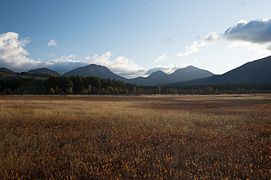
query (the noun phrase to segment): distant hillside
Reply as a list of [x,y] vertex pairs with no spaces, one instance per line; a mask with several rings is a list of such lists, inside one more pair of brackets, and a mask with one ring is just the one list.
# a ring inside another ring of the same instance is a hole
[[[187,67],[178,69],[171,74],[167,74],[162,71],[157,71],[151,74],[147,77],[139,77],[132,79],[127,79],[120,76],[112,72],[111,70],[104,66],[92,64],[69,71],[63,75],[67,77],[74,76],[89,77],[97,77],[103,79],[108,79],[122,81],[125,83],[135,84],[141,86],[157,86],[180,87],[189,86],[212,85],[239,84],[271,84],[271,56],[265,58],[247,63],[222,75],[215,75],[208,71],[191,66]],[[5,80],[6,79],[45,79],[51,76],[62,76],[55,71],[51,70],[47,68],[42,68],[19,73],[14,72],[6,68],[0,68],[0,78]]]
[[187,66],[189,67],[177,69],[176,71],[171,74],[167,74],[161,71],[158,71],[153,73],[149,76],[145,78],[141,77],[136,78],[131,80],[131,84],[132,83],[139,85],[151,86],[160,85],[164,85],[179,82],[187,81],[195,79],[203,78],[213,76],[214,74],[208,71],[191,66]]
[[14,74],[14,72],[7,68],[0,68],[0,73],[3,74]]
[[160,71],[157,71],[151,74],[147,77],[138,77],[130,80],[130,83],[143,86],[152,86],[160,84],[162,80],[164,80],[167,76],[167,74],[162,71],[158,70]]
[[45,79],[49,77],[50,76],[59,76],[61,75],[56,72],[46,68],[37,69],[35,70],[31,70],[28,72],[14,72],[6,68],[0,68],[0,79],[4,80],[21,79]]
[[18,78],[19,77],[16,73],[11,70],[7,68],[0,68],[0,79],[7,79]]
[[209,77],[213,76],[214,74],[206,70],[200,69],[193,66],[187,66],[189,67],[179,69],[177,70],[173,73],[169,75],[168,76],[163,82],[163,84],[168,84],[177,82],[188,81],[190,80],[202,78]]
[[262,84],[266,83],[267,84],[271,83],[271,56],[265,58],[247,63],[224,74],[220,75],[213,76],[208,78],[199,79],[191,81],[183,82],[173,84],[169,85],[175,87],[180,86],[211,85],[232,84]]
[[115,74],[110,70],[107,67],[94,64],[90,64],[90,65],[74,69],[74,70],[69,71],[64,74],[64,76],[70,77],[71,76],[78,76],[87,77],[89,76],[94,77],[98,77],[104,79],[119,80],[125,82],[127,82],[127,79],[124,78],[116,74]]
[[34,69],[27,72],[30,74],[35,75],[50,76],[60,76],[60,74],[55,71],[51,70],[47,68],[40,68],[38,69]]

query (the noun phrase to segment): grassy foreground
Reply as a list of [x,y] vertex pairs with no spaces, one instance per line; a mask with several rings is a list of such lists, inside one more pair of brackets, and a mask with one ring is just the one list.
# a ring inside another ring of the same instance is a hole
[[228,95],[226,96],[183,96],[127,97],[90,97],[72,96],[68,97],[54,96],[0,96],[0,179],[19,178],[56,178],[60,179],[119,178],[147,178],[151,179],[162,178],[166,179],[215,178],[238,178],[271,179],[271,95],[244,95],[240,96]]

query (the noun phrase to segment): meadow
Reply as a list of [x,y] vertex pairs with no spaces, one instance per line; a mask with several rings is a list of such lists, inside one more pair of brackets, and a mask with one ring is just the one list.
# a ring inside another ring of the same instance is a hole
[[55,179],[141,179],[196,179],[225,178],[234,179],[238,178],[271,179],[271,94],[256,94],[254,95],[233,95],[201,96],[197,95],[175,96],[0,96],[0,179]]

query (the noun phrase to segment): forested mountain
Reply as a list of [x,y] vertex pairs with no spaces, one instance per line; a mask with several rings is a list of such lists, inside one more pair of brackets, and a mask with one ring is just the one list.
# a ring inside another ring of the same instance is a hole
[[14,72],[7,68],[0,68],[0,74],[14,74]]
[[49,76],[59,76],[61,75],[57,72],[47,68],[38,68],[40,69],[35,69],[28,71],[28,73],[34,75]]
[[127,82],[127,79],[124,78],[114,73],[106,67],[104,66],[94,64],[90,64],[90,65],[74,69],[74,70],[69,71],[65,73],[64,72],[64,76],[68,77],[72,76],[89,77],[96,77],[104,79],[118,80],[120,81]]

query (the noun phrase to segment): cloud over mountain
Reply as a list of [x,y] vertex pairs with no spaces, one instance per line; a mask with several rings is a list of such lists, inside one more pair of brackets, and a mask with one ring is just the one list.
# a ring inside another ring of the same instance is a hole
[[138,65],[131,61],[127,58],[123,56],[120,56],[114,57],[112,52],[108,51],[100,55],[95,54],[97,55],[87,57],[82,59],[78,59],[75,55],[61,56],[55,59],[51,60],[46,63],[47,66],[57,71],[62,73],[66,71],[68,71],[81,66],[85,66],[89,64],[95,64],[105,66],[107,67],[115,73],[122,76],[129,78],[141,75],[145,73],[145,69],[138,66]]
[[[144,74],[146,70],[140,67],[136,64],[125,57],[121,56],[113,57],[113,53],[109,51],[105,53],[100,55],[96,55],[80,59],[74,55],[62,56],[49,60],[38,60],[32,59],[30,53],[26,49],[26,45],[31,41],[28,39],[20,39],[18,33],[12,32],[8,32],[6,33],[0,34],[0,67],[7,67],[15,71],[27,71],[31,69],[43,67],[49,67],[62,73],[71,69],[90,64],[96,64],[105,66],[109,68],[116,73],[123,76],[128,77],[132,77]],[[51,47],[56,45],[56,40],[50,40],[47,45]]]
[[127,77],[131,77],[140,75],[144,74],[145,70],[145,69],[138,66],[138,65],[131,61],[127,58],[123,56],[119,56],[115,58],[113,58],[113,53],[109,51],[101,55],[95,55],[91,57],[88,57],[84,60],[82,61],[88,64],[96,64],[108,67],[110,69],[114,72],[120,75]]
[[162,71],[168,74],[172,73],[178,69],[179,67],[171,65],[167,66],[161,67],[155,67],[150,69],[145,72],[145,75],[149,75],[160,70],[161,71]]

